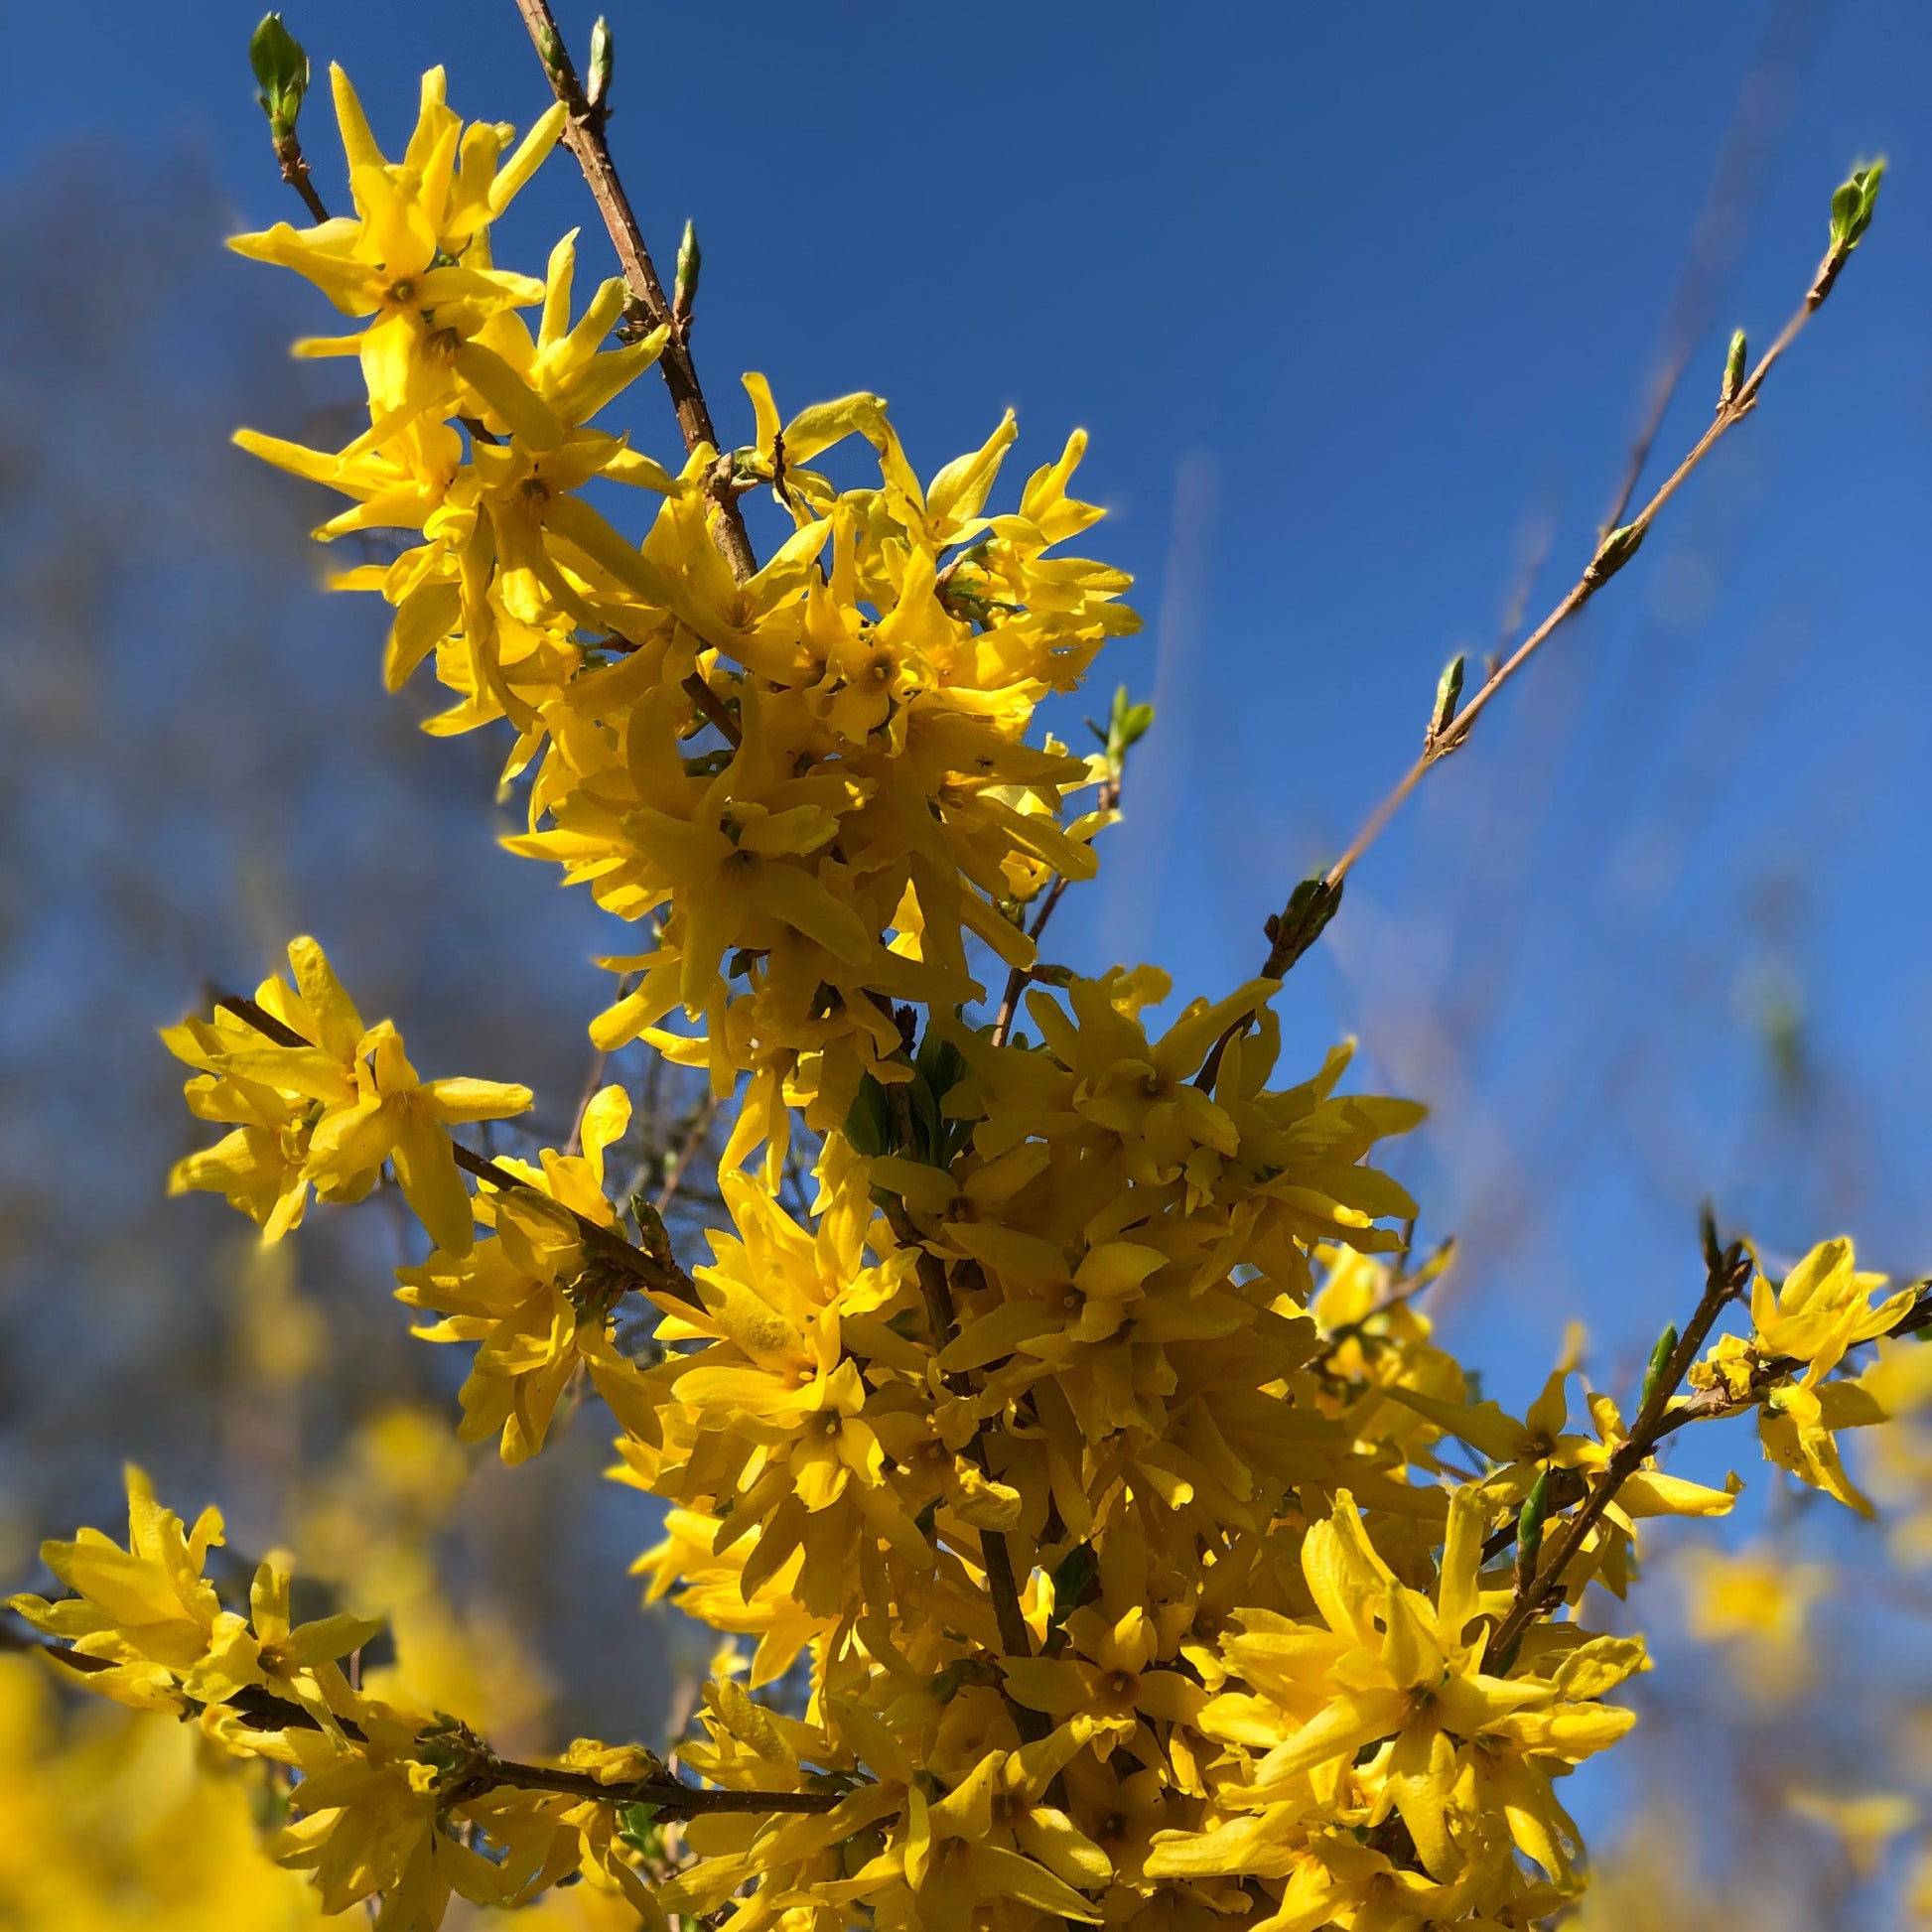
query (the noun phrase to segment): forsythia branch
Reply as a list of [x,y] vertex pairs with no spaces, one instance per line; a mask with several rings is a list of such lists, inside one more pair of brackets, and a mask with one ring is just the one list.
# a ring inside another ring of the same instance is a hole
[[[646,1291],[665,1295],[694,1307],[702,1307],[702,1298],[688,1274],[674,1263],[666,1265],[579,1212],[564,1207],[584,1242],[602,1258],[632,1276]],[[547,1212],[555,1213],[560,1204],[541,1194],[507,1170],[451,1138],[457,1166],[497,1190],[541,1199]],[[270,1015],[255,1001],[239,995],[223,994],[213,1002],[279,1044],[289,1046],[311,1045],[303,1035]]]
[[[577,159],[612,239],[638,315],[650,326],[671,325],[671,332],[658,363],[670,395],[688,453],[705,444],[717,451],[719,442],[688,346],[688,318],[674,315],[610,151],[604,128],[609,106],[589,102],[547,0],[515,0],[556,97],[570,114],[564,138]],[[718,491],[715,536],[736,577],[743,583],[758,567],[741,511],[730,491]]]
[[1510,657],[1497,667],[1371,813],[1348,847],[1323,876],[1328,887],[1338,887],[1387,826],[1429,769],[1462,746],[1483,709],[1555,631],[1574,616],[1632,558],[1657,515],[1725,435],[1754,408],[1765,379],[1828,296],[1857,241],[1839,237],[1827,251],[1800,305],[1740,387],[1721,402],[1713,421],[1631,522],[1604,533],[1577,582]]
[[[1835,225],[1834,238],[1800,304],[1750,373],[1734,390],[1727,384],[1711,424],[1630,523],[1604,532],[1575,585],[1507,659],[1494,669],[1459,712],[1429,731],[1422,754],[1370,813],[1346,849],[1323,874],[1297,889],[1296,899],[1307,897],[1319,921],[1309,932],[1307,919],[1294,920],[1295,906],[1270,924],[1270,951],[1261,969],[1264,977],[1278,977],[1294,966],[1335,909],[1346,878],[1391,822],[1428,772],[1465,744],[1478,716],[1551,636],[1587,604],[1635,554],[1656,517],[1732,427],[1754,410],[1764,381],[1829,295],[1860,236],[1839,234]],[[1245,1017],[1230,1027],[1210,1052],[1197,1084],[1209,1091],[1227,1041],[1247,1029]]]
[[[478,1746],[461,1777],[450,1788],[446,1800],[453,1805],[495,1788],[541,1790],[591,1799],[613,1805],[648,1803],[662,1816],[691,1817],[712,1813],[817,1813],[832,1810],[841,1800],[840,1792],[786,1792],[693,1787],[667,1774],[606,1783],[589,1773],[499,1758],[485,1745]],[[261,1728],[318,1730],[320,1721],[301,1705],[252,1685],[220,1701]],[[0,1625],[0,1648],[41,1652],[53,1662],[86,1675],[113,1667],[109,1659],[86,1655],[66,1644],[36,1642]],[[360,1743],[367,1735],[354,1720],[339,1717],[334,1721],[346,1738]]]

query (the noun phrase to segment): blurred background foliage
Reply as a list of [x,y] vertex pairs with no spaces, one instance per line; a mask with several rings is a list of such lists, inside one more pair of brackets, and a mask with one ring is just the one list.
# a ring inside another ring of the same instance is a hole
[[[708,251],[700,360],[730,420],[738,368],[767,366],[786,406],[865,383],[891,394],[925,469],[1019,399],[1031,449],[1089,421],[1105,553],[1137,571],[1152,634],[1100,670],[1157,702],[1100,887],[1069,897],[1054,950],[1081,968],[1156,957],[1188,993],[1242,977],[1287,884],[1329,856],[1416,747],[1443,657],[1486,653],[1572,580],[1662,363],[1691,358],[1657,442],[1666,460],[1702,426],[1732,321],[1769,336],[1822,246],[1824,198],[1857,153],[1887,148],[1894,170],[1871,241],[1763,403],[1619,581],[1423,793],[1282,1002],[1305,1058],[1344,1031],[1364,1041],[1356,1076],[1433,1104],[1398,1173],[1462,1248],[1433,1312],[1506,1405],[1526,1399],[1577,1317],[1598,1382],[1627,1394],[1658,1328],[1695,1291],[1698,1198],[1781,1257],[1841,1229],[1900,1278],[1932,1267],[1932,951],[1916,755],[1932,693],[1919,554],[1932,497],[1932,227],[1923,214],[1932,24],[1909,4],[1627,11],[1617,30],[1510,15],[1469,27],[1380,13],[1318,22],[1246,6],[1176,43],[1162,11],[992,8],[972,38],[857,5],[806,29],[761,0],[722,44],[697,12],[629,26],[617,142],[664,242],[697,211]],[[317,595],[320,499],[227,447],[238,422],[326,445],[353,433],[331,369],[283,353],[319,318],[300,292],[223,254],[222,234],[286,214],[240,58],[253,14],[223,3],[183,23],[111,7],[126,57],[90,99],[24,102],[0,144],[0,1583],[33,1586],[39,1537],[112,1515],[125,1454],[186,1507],[218,1496],[241,1557],[289,1541],[318,1585],[393,1612],[411,1683],[519,1750],[674,1728],[709,1656],[696,1630],[639,1609],[625,1564],[656,1535],[650,1503],[601,1479],[611,1433],[593,1404],[519,1469],[452,1440],[461,1351],[416,1345],[389,1292],[400,1221],[324,1212],[266,1256],[213,1198],[164,1199],[167,1166],[199,1138],[153,1032],[217,987],[251,987],[291,931],[320,933],[369,1015],[395,1014],[424,1069],[528,1081],[554,1143],[592,1070],[583,1025],[605,998],[598,915],[492,845],[495,745],[422,736],[420,702],[379,690],[379,613]],[[1757,1473],[1734,1526],[1652,1538],[1651,1580],[1622,1621],[1657,1638],[1634,1740],[1575,1781],[1605,1873],[1589,1926],[1879,1927],[1906,1913],[1932,1785],[1928,1449],[1909,1424],[1877,1444],[1878,1526],[1834,1518]],[[192,1736],[61,1705],[27,1662],[0,1660],[0,1807],[76,1846],[102,1880],[86,1897],[39,1895],[0,1849],[0,1922],[40,1927],[305,1923],[306,1893],[223,1855],[246,1838],[248,1792],[196,1778]],[[342,3],[296,20],[319,58],[345,57],[388,130],[429,60],[451,58],[459,103],[528,120],[537,84],[512,15]],[[829,233],[774,185],[764,145],[716,141],[713,108],[660,77],[731,62],[737,126],[785,127],[814,98],[818,176],[872,184],[865,236]],[[689,1083],[630,1055],[613,1070],[655,1098],[628,1150],[647,1193],[698,1117]],[[937,127],[974,154],[985,210],[935,250],[920,155]],[[517,211],[527,256],[592,211],[556,162]],[[1676,1465],[1707,1477],[1756,1452],[1701,1430]],[[673,1224],[685,1254],[701,1254],[702,1157]],[[666,455],[669,420],[640,385],[639,444]],[[600,1923],[581,1887],[544,1906],[556,1925]],[[70,58],[33,21],[19,71]],[[318,180],[339,196],[332,142],[315,129]]]

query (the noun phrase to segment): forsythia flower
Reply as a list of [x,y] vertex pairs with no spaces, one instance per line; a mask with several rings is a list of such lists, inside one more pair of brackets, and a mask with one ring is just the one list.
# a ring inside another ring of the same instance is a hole
[[72,1543],[49,1542],[42,1547],[43,1562],[75,1595],[54,1603],[27,1593],[10,1598],[10,1606],[45,1633],[69,1640],[77,1656],[105,1660],[109,1668],[89,1674],[90,1687],[130,1704],[180,1710],[188,1700],[215,1704],[252,1685],[278,1685],[311,1707],[327,1712],[324,1684],[341,1683],[335,1661],[363,1644],[381,1625],[341,1614],[291,1628],[288,1613],[288,1572],[284,1560],[270,1558],[257,1571],[252,1593],[253,1622],[221,1607],[214,1588],[202,1575],[207,1549],[222,1542],[221,1514],[210,1506],[188,1532],[177,1515],[159,1506],[146,1473],[130,1464],[125,1472],[129,1506],[129,1544],[124,1550],[96,1531],[84,1528]]
[[304,1043],[284,1043],[223,1007],[210,1023],[192,1018],[161,1035],[178,1058],[204,1070],[185,1087],[190,1106],[201,1118],[243,1123],[217,1146],[182,1161],[171,1175],[171,1188],[222,1190],[275,1240],[300,1222],[311,1184],[324,1199],[353,1201],[367,1192],[387,1160],[405,1196],[439,1246],[460,1257],[473,1245],[472,1211],[446,1127],[513,1116],[532,1104],[527,1087],[470,1079],[420,1080],[391,1022],[366,1029],[316,941],[303,937],[288,944],[294,985],[272,976],[257,989],[255,1005]]
[[1832,1574],[1828,1567],[1797,1561],[1773,1547],[1758,1544],[1729,1554],[1703,1548],[1686,1549],[1675,1564],[1683,1581],[1687,1623],[1694,1638],[1725,1647],[1740,1685],[1766,1704],[1784,1701],[1801,1690],[1807,1674],[1806,1629],[1814,1605],[1830,1590]]
[[512,1160],[497,1164],[526,1184],[518,1191],[481,1190],[472,1204],[478,1219],[493,1229],[492,1237],[455,1254],[442,1248],[420,1267],[399,1270],[399,1298],[414,1307],[437,1310],[447,1318],[412,1331],[432,1341],[475,1340],[481,1344],[462,1392],[464,1441],[500,1433],[503,1460],[517,1462],[541,1449],[555,1407],[571,1379],[582,1367],[619,1416],[640,1417],[642,1399],[635,1369],[611,1345],[610,1308],[631,1284],[587,1253],[578,1224],[549,1202],[615,1231],[618,1219],[604,1191],[605,1154],[629,1125],[629,1100],[621,1088],[610,1085],[586,1105],[580,1131],[582,1154],[563,1156],[546,1149],[540,1168]]
[[[1759,1275],[1751,1295],[1751,1340],[1724,1335],[1691,1374],[1692,1385],[1742,1403],[1759,1393],[1759,1434],[1767,1458],[1863,1514],[1871,1515],[1871,1505],[1846,1473],[1836,1440],[1837,1431],[1883,1422],[1886,1411],[1863,1381],[1827,1380],[1852,1346],[1891,1332],[1914,1307],[1916,1290],[1902,1289],[1875,1306],[1871,1296],[1885,1285],[1885,1276],[1857,1272],[1851,1242],[1841,1239],[1822,1243],[1794,1267],[1780,1285]],[[1776,1379],[1759,1391],[1759,1380],[1781,1363],[1801,1365],[1802,1377]]]
[[1841,1361],[1848,1347],[1889,1332],[1913,1306],[1916,1291],[1906,1287],[1874,1306],[1871,1297],[1886,1284],[1883,1275],[1856,1271],[1852,1242],[1839,1238],[1816,1247],[1776,1285],[1760,1273],[1752,1289],[1751,1315],[1759,1352],[1768,1356],[1790,1356],[1807,1365],[1803,1384],[1811,1389]]

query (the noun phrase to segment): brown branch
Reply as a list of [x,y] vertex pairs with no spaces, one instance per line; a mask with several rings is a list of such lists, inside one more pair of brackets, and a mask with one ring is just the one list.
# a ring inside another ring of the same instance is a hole
[[[1004,1655],[1024,1659],[1034,1655],[1032,1635],[1021,1604],[1020,1590],[1005,1534],[994,1530],[978,1532],[990,1598]],[[923,1245],[916,1227],[899,1211],[889,1216],[899,1240],[917,1254],[916,1271],[936,1354],[949,1344],[956,1334],[956,1319],[944,1262]],[[1035,1741],[1051,1732],[1050,1719],[1004,1694],[1008,1709],[1024,1740]],[[941,1378],[950,1392],[961,1397],[974,1393],[970,1375],[951,1371]],[[966,1449],[984,1475],[992,1474],[981,1432],[977,1432]]]
[[318,223],[326,222],[331,218],[326,207],[312,183],[309,165],[304,156],[298,139],[292,130],[288,134],[273,141],[273,148],[284,182],[295,189]]
[[715,727],[735,750],[743,744],[743,734],[740,725],[700,672],[694,671],[683,680],[682,688]]
[[720,1109],[722,1102],[716,1093],[708,1092],[670,1166],[653,1203],[657,1213],[662,1216],[677,1193],[684,1177]]
[[[570,116],[563,137],[576,157],[611,237],[631,296],[631,311],[651,327],[669,327],[670,333],[658,364],[673,404],[688,454],[703,445],[721,448],[688,346],[688,317],[673,313],[613,160],[605,133],[606,106],[589,103],[547,0],[514,0],[557,98]],[[757,562],[741,512],[730,490],[713,491],[718,511],[713,534],[739,582],[755,574]]]
[[[687,1817],[710,1813],[818,1813],[834,1809],[842,1795],[837,1792],[775,1792],[695,1788],[665,1774],[606,1784],[587,1772],[501,1759],[481,1744],[472,1760],[441,1801],[451,1807],[495,1788],[544,1790],[619,1805],[641,1802],[654,1806],[661,1814]],[[308,1709],[261,1686],[248,1686],[213,1708],[182,1695],[195,1710],[227,1707],[259,1728],[319,1730],[320,1723]],[[0,1626],[0,1648],[40,1652],[55,1662],[85,1675],[113,1667],[112,1660],[84,1655],[70,1646],[28,1639],[8,1626]],[[365,1742],[365,1731],[353,1720],[337,1718],[344,1735],[353,1742]]]
[[1759,45],[1739,83],[1730,121],[1715,160],[1654,349],[1650,388],[1617,490],[1601,528],[1606,532],[1620,525],[1647,464],[1664,417],[1696,349],[1715,324],[1722,289],[1739,258],[1792,113],[1789,106],[1770,107],[1770,100],[1796,101],[1818,41],[1817,9],[1805,0],[1773,0],[1766,13]]
[[[1604,533],[1576,584],[1506,660],[1493,670],[1460,711],[1430,735],[1420,756],[1368,816],[1339,858],[1317,879],[1308,882],[1330,913],[1348,875],[1381,835],[1430,770],[1465,744],[1477,718],[1547,640],[1584,607],[1633,556],[1654,520],[1727,433],[1755,408],[1763,383],[1830,293],[1852,252],[1851,245],[1835,244],[1825,255],[1803,300],[1735,393],[1720,403],[1712,423],[1628,525]],[[1313,938],[1293,949],[1283,943],[1295,922],[1285,916],[1271,933],[1271,949],[1260,976],[1274,979],[1292,967]],[[1208,1090],[1228,1042],[1247,1031],[1249,1019],[1236,1021],[1213,1046],[1195,1083]]]
[[[1017,967],[1010,970],[992,1035],[992,1043],[997,1046],[1006,1044],[1018,1016],[1019,1003],[1032,975],[1031,969]],[[1042,905],[1029,930],[1029,936],[1036,944],[1070,883],[1064,874],[1057,874]],[[1121,774],[1116,773],[1102,782],[1096,795],[1097,809],[1104,812],[1118,809],[1122,786]]]
[[1600,590],[1632,557],[1655,518],[1732,427],[1751,412],[1768,375],[1828,296],[1851,252],[1839,245],[1827,252],[1805,297],[1733,397],[1720,406],[1710,426],[1629,524],[1605,533],[1576,584],[1506,661],[1491,674],[1367,818],[1353,840],[1323,877],[1330,889],[1340,884],[1379,836],[1430,768],[1464,745],[1477,717],[1545,642]]
[[[584,1244],[600,1258],[633,1278],[646,1292],[666,1295],[694,1307],[703,1307],[702,1298],[688,1274],[676,1265],[663,1263],[626,1241],[621,1235],[565,1205],[497,1164],[478,1154],[451,1137],[456,1166],[500,1191],[514,1193],[540,1204],[549,1215],[563,1214],[571,1220]],[[266,1037],[284,1046],[310,1046],[314,1044],[253,1001],[240,995],[222,994],[213,1005],[236,1016]]]
[[1510,1606],[1491,1634],[1486,1649],[1488,1667],[1506,1671],[1528,1626],[1561,1598],[1568,1570],[1625,1482],[1647,1461],[1671,1427],[1669,1406],[1723,1311],[1749,1280],[1753,1264],[1740,1242],[1719,1251],[1713,1235],[1707,1242],[1707,1279],[1697,1309],[1650,1388],[1625,1440],[1613,1450],[1606,1465],[1564,1526],[1533,1576],[1520,1579]]

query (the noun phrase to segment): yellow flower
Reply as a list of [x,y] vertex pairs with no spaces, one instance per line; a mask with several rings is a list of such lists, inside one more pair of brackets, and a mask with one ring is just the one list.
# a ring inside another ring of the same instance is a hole
[[1790,1356],[1806,1364],[1805,1387],[1813,1387],[1838,1364],[1849,1347],[1888,1332],[1908,1312],[1916,1298],[1915,1291],[1907,1287],[1874,1306],[1870,1297],[1885,1285],[1885,1276],[1856,1271],[1852,1242],[1842,1237],[1817,1246],[1776,1285],[1760,1272],[1752,1286],[1751,1312],[1758,1351],[1765,1356]]
[[1791,1552],[1758,1543],[1730,1553],[1693,1545],[1681,1553],[1676,1564],[1683,1583],[1687,1625],[1694,1638],[1726,1648],[1739,1684],[1762,1703],[1782,1702],[1801,1691],[1808,1675],[1807,1628],[1813,1606],[1831,1590],[1832,1573],[1829,1567],[1796,1561]]
[[249,1678],[254,1651],[243,1617],[221,1609],[214,1587],[202,1574],[207,1550],[223,1542],[221,1514],[210,1505],[187,1531],[178,1515],[158,1505],[150,1477],[131,1462],[124,1471],[129,1510],[129,1544],[123,1549],[97,1530],[82,1528],[72,1542],[50,1541],[42,1545],[42,1562],[74,1594],[55,1602],[30,1594],[15,1595],[8,1604],[37,1628],[69,1643],[82,1656],[108,1660],[112,1668],[88,1673],[89,1688],[136,1706],[180,1711],[186,1697],[218,1696]]
[[1898,1792],[1881,1792],[1856,1796],[1818,1791],[1796,1790],[1787,1795],[1786,1802],[1791,1810],[1824,1826],[1835,1836],[1850,1865],[1855,1882],[1863,1882],[1874,1874],[1890,1841],[1913,1829],[1919,1821],[1919,1807],[1910,1797]]
[[619,1218],[605,1192],[605,1155],[627,1131],[631,1106],[623,1088],[611,1084],[596,1094],[584,1109],[578,1156],[544,1150],[540,1167],[509,1159],[498,1164],[525,1183],[528,1191],[483,1187],[472,1202],[477,1218],[494,1233],[460,1256],[441,1248],[422,1265],[397,1271],[399,1300],[446,1316],[411,1330],[427,1340],[479,1342],[472,1371],[463,1386],[461,1439],[472,1442],[499,1432],[502,1460],[516,1463],[541,1450],[553,1413],[573,1376],[585,1369],[620,1419],[643,1429],[646,1396],[634,1366],[617,1353],[610,1336],[612,1308],[635,1282],[599,1268],[570,1212],[616,1230]]
[[259,1220],[271,1241],[299,1223],[311,1183],[326,1200],[356,1200],[368,1191],[385,1160],[392,1162],[402,1192],[439,1246],[454,1255],[468,1254],[473,1238],[470,1200],[459,1173],[447,1126],[515,1115],[532,1104],[527,1087],[463,1078],[420,1081],[391,1022],[366,1029],[315,939],[300,936],[288,945],[295,986],[272,976],[257,990],[256,1004],[309,1044],[281,1043],[222,1007],[211,1023],[192,1019],[162,1035],[175,1055],[206,1071],[187,1085],[190,1104],[201,1117],[245,1123],[215,1148],[182,1162],[171,1177],[171,1189],[218,1188]]

